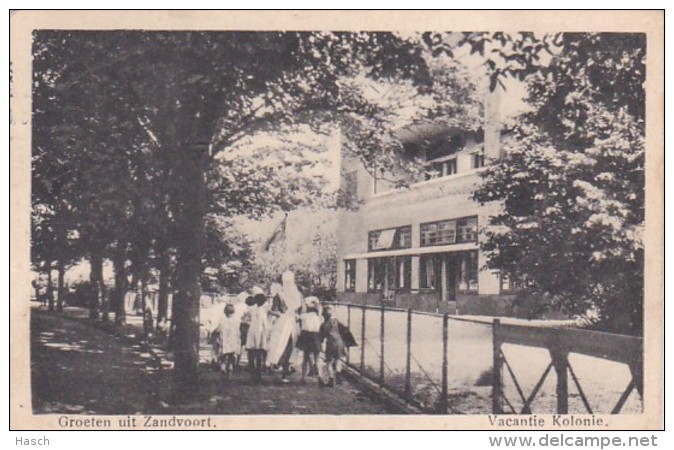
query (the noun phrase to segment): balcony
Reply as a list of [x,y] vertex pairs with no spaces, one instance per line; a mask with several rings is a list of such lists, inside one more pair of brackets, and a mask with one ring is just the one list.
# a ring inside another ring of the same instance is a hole
[[390,205],[395,207],[412,202],[420,202],[447,196],[464,196],[469,197],[479,184],[480,180],[479,174],[484,171],[485,167],[481,167],[449,175],[441,176],[412,184],[407,187],[387,190],[383,192],[373,193],[371,197],[365,199],[364,209],[374,207],[378,208],[385,205]]

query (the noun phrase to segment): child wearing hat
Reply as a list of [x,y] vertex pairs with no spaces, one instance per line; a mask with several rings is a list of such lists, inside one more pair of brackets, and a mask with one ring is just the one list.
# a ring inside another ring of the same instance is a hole
[[317,374],[317,364],[318,358],[321,348],[319,337],[319,331],[321,323],[319,313],[320,304],[318,298],[314,297],[307,297],[305,300],[305,310],[300,316],[300,327],[301,331],[296,346],[298,349],[302,350],[303,354],[301,382],[304,384],[308,369],[312,373]]

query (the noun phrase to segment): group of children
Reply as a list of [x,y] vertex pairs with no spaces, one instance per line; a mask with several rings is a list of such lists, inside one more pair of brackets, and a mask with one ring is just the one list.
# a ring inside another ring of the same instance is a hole
[[[331,386],[341,382],[340,375],[347,348],[357,344],[349,330],[334,317],[332,305],[322,306],[317,297],[302,298],[295,284],[293,272],[285,272],[282,277],[283,284],[272,283],[269,298],[258,286],[239,295],[236,304],[227,304],[224,308],[224,314],[212,334],[212,342],[219,367],[227,378],[238,368],[242,352],[246,350],[248,367],[253,381],[259,383],[267,370],[277,367],[282,369],[282,382],[288,384],[293,356],[298,352],[302,352],[301,373],[301,383],[305,382],[307,376],[318,376],[319,386]],[[324,352],[324,365],[320,360],[320,352]]]

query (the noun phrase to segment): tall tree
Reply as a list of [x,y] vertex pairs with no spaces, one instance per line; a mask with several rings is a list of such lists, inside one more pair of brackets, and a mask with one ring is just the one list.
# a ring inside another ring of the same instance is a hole
[[[147,32],[44,32],[41,36],[61,63],[57,69],[45,68],[44,73],[57,70],[49,88],[56,92],[80,91],[80,95],[62,99],[64,105],[70,105],[73,98],[86,126],[75,129],[76,139],[95,135],[70,152],[76,155],[83,151],[92,158],[81,166],[86,172],[87,182],[102,174],[94,169],[109,155],[115,164],[131,159],[119,150],[152,148],[151,167],[144,176],[163,173],[165,200],[158,202],[171,225],[170,236],[175,248],[175,269],[173,273],[174,309],[175,392],[187,395],[198,386],[199,307],[200,287],[204,253],[206,213],[260,215],[276,209],[291,209],[306,203],[318,191],[319,184],[293,178],[280,189],[268,170],[252,170],[235,157],[228,164],[215,161],[218,153],[237,155],[251,135],[270,132],[280,136],[303,125],[319,132],[338,122],[346,132],[351,151],[370,165],[394,166],[400,146],[388,129],[398,111],[370,100],[357,79],[407,80],[421,92],[433,84],[421,47],[390,33],[255,33]],[[82,215],[81,225],[88,225],[82,232],[90,252],[114,248],[122,253],[115,224],[128,204],[106,182],[94,187],[90,199],[83,191],[77,198],[89,215]],[[152,146],[110,144],[104,127],[98,126],[103,117],[115,124],[133,127],[123,134],[151,142]],[[148,197],[138,183],[140,177],[132,177],[131,217],[143,216],[134,202]],[[115,201],[102,211],[97,208],[99,198]],[[237,176],[214,179],[213,175],[225,172]],[[135,251],[145,254],[144,247],[137,242]],[[96,147],[95,138],[107,142]],[[301,164],[289,163],[293,170]],[[96,92],[94,86],[106,86]],[[259,201],[261,195],[271,201]]]
[[[101,61],[93,62],[106,49],[102,43],[84,39],[76,32],[44,32],[36,32],[34,44],[34,150],[33,183],[39,195],[41,186],[47,187],[47,197],[53,204],[53,215],[71,228],[58,227],[59,243],[70,237],[76,236],[76,253],[92,262],[92,280],[95,288],[92,292],[90,316],[97,319],[100,308],[106,321],[112,305],[117,321],[124,322],[124,312],[120,305],[125,289],[125,266],[131,231],[138,228],[131,220],[145,221],[147,206],[141,202],[141,213],[134,211],[138,197],[149,193],[142,188],[148,185],[144,169],[148,166],[148,146],[152,144],[142,125],[131,112],[120,114],[127,109],[123,94],[127,87],[116,78],[112,72],[96,66]],[[98,276],[104,258],[108,256],[111,251],[117,272],[115,298],[109,299],[105,285]],[[59,280],[63,279],[64,264],[75,257],[59,251]],[[119,45],[118,39],[111,39],[108,45]]]
[[[335,119],[335,113],[376,115],[377,110],[365,101],[340,86],[340,74],[353,73],[365,64],[353,65],[354,58],[359,58],[371,68],[371,74],[395,76],[394,53],[380,51],[378,63],[373,64],[377,52],[365,52],[366,48],[374,43],[381,49],[389,42],[389,50],[398,46],[398,54],[405,63],[417,59],[398,39],[391,36],[272,33],[243,33],[220,35],[200,33],[153,35],[143,48],[158,48],[157,57],[165,82],[157,85],[166,86],[171,103],[167,106],[164,95],[149,97],[155,104],[148,120],[173,168],[172,214],[175,219],[177,245],[174,300],[176,306],[175,353],[176,359],[175,378],[182,390],[194,389],[198,356],[198,302],[200,291],[201,259],[204,249],[204,217],[209,208],[209,197],[205,177],[212,162],[212,156],[221,151],[232,151],[241,140],[261,130],[289,127],[302,122],[314,124],[325,123]],[[222,197],[217,203],[221,209],[256,214],[261,202],[222,201]],[[173,57],[167,62],[165,56],[167,47]],[[148,78],[157,86],[156,76]],[[404,63],[398,67],[409,72]],[[291,196],[284,201],[295,203]],[[150,89],[143,89],[144,96]]]
[[489,264],[522,283],[524,295],[533,295],[565,312],[591,318],[603,329],[621,333],[639,334],[643,333],[643,271],[644,179],[645,36],[640,34],[582,34],[566,33],[556,37],[549,63],[535,63],[536,59],[523,59],[522,52],[532,51],[531,47],[518,49],[517,57],[509,58],[520,62],[522,78],[528,81],[530,111],[521,116],[505,140],[505,158],[485,171],[483,184],[475,198],[482,202],[500,201],[504,212],[493,217],[486,234],[485,248],[493,253]]

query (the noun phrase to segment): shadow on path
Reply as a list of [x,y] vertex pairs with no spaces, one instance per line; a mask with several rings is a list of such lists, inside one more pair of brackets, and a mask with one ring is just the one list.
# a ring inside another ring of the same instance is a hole
[[212,370],[205,364],[200,367],[199,393],[191,403],[177,405],[170,404],[170,370],[160,370],[159,366],[170,366],[170,361],[157,365],[146,345],[120,333],[113,333],[73,312],[65,316],[33,309],[31,315],[31,364],[33,409],[35,413],[130,414],[300,414],[400,414],[395,410],[348,383],[332,388],[319,388],[316,378],[308,378],[305,385],[300,384],[298,375],[294,373],[289,384],[282,384],[278,374],[266,375],[261,385],[251,383],[245,370],[241,369],[229,380],[225,380],[221,373]]
[[83,321],[68,319],[33,309],[31,315],[31,351],[32,405],[35,413],[62,413],[121,414],[140,412],[145,409],[150,398],[151,379],[148,370],[150,355],[144,352],[140,345],[130,343],[125,337],[112,335]]

